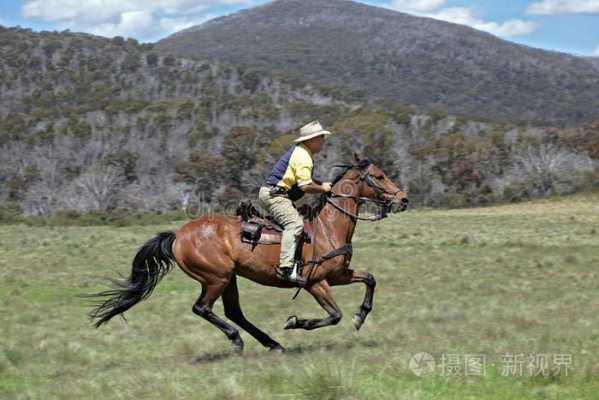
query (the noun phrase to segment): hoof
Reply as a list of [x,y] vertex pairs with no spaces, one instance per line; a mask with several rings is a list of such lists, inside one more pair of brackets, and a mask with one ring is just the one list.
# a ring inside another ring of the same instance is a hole
[[272,347],[268,350],[272,353],[278,354],[282,354],[286,351],[285,348],[280,345],[277,345]]
[[356,330],[359,330],[363,324],[364,321],[360,314],[356,314],[353,318],[353,323]]
[[284,328],[285,330],[289,329],[293,329],[296,327],[297,321],[297,317],[295,316],[290,316],[287,320]]
[[232,341],[232,347],[234,352],[238,353],[242,353],[244,348],[244,342],[239,338]]

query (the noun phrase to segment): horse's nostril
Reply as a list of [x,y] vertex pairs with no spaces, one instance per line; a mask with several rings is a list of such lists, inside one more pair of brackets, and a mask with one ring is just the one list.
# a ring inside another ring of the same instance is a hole
[[406,206],[409,202],[408,198],[402,198],[401,200],[402,204],[406,204]]

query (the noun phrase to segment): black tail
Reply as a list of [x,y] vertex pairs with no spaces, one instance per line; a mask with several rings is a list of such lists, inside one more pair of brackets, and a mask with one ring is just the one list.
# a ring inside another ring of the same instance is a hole
[[114,286],[114,289],[101,292],[87,297],[106,299],[99,302],[89,315],[93,319],[98,319],[95,323],[96,328],[107,322],[113,317],[123,313],[139,302],[149,297],[157,284],[172,268],[174,259],[172,252],[172,247],[175,237],[175,232],[162,232],[152,239],[148,241],[140,248],[133,261],[131,274],[129,278],[122,281],[110,279]]

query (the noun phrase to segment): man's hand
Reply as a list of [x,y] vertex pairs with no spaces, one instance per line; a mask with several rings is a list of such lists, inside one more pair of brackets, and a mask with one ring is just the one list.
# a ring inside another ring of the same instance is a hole
[[307,193],[327,193],[331,192],[332,188],[332,184],[328,182],[325,182],[321,184],[318,184],[314,182],[311,183],[300,187],[301,190]]

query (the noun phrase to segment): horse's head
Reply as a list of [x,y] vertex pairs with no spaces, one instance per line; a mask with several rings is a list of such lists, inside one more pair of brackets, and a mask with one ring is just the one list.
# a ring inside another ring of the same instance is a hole
[[354,156],[355,160],[354,164],[347,170],[343,180],[345,184],[340,188],[342,193],[346,195],[351,195],[376,201],[381,202],[386,210],[394,213],[403,211],[407,208],[409,201],[406,193],[401,190],[394,182],[390,180],[380,168],[366,158],[362,158],[355,154]]

